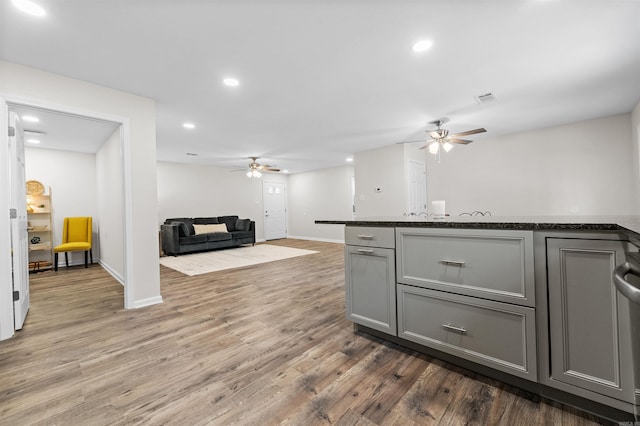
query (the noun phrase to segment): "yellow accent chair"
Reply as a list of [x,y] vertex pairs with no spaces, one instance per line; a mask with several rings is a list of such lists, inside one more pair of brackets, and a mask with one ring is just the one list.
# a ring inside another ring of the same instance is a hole
[[58,271],[58,254],[64,251],[66,265],[68,268],[68,252],[80,251],[84,251],[85,259],[85,268],[88,268],[88,256],[91,256],[91,263],[93,263],[91,248],[92,248],[92,217],[68,217],[64,219],[62,239],[62,243],[54,248],[54,270]]

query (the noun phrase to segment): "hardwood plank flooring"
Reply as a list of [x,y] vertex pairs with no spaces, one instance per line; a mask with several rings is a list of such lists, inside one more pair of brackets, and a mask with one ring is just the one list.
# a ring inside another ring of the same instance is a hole
[[0,343],[0,425],[31,425],[40,424],[77,425],[165,424],[170,425],[367,425],[552,424],[581,425],[600,424],[601,420],[574,409],[536,397],[430,357],[354,331],[351,323],[345,319],[343,245],[299,240],[282,240],[269,243],[319,251],[313,255],[191,277],[161,266],[163,304],[129,311],[123,309],[123,287],[97,265],[31,275],[31,308],[24,329],[13,338]]

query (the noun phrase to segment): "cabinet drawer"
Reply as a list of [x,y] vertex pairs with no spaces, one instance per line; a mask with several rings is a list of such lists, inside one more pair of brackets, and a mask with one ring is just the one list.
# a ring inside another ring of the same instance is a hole
[[353,227],[347,226],[345,229],[345,243],[348,245],[353,245],[373,247],[391,248],[395,248],[395,233],[393,227]]
[[416,343],[533,381],[537,381],[535,326],[535,310],[530,308],[409,286],[398,285],[397,293],[398,313],[398,336]]
[[397,281],[401,283],[451,292],[527,306],[535,306],[535,288],[533,258],[533,231],[516,231],[396,228],[397,261]]

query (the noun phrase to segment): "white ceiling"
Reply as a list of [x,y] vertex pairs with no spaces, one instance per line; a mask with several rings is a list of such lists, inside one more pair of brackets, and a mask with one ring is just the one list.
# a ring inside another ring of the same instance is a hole
[[[484,126],[488,133],[471,137],[478,143],[488,137],[628,112],[640,101],[640,1],[591,0],[450,0],[438,1],[328,0],[228,1],[109,0],[89,2],[85,0],[37,0],[49,13],[40,19],[19,12],[8,0],[0,2],[0,58],[155,99],[156,103],[158,159],[230,167],[252,155],[293,172],[342,165],[353,153],[422,137],[429,121],[446,116],[451,133]],[[426,38],[433,40],[433,47],[421,55],[410,50],[413,42]],[[473,97],[491,91],[498,100],[478,105]],[[229,75],[240,79],[240,87],[225,87],[221,80]],[[190,132],[181,126],[186,120],[197,125]]]
[[[25,144],[30,147],[63,150],[86,153],[96,153],[106,140],[119,128],[120,124],[111,122],[30,107],[28,106],[11,104],[9,109],[15,112],[21,117],[29,116],[37,118],[39,122],[33,122],[21,120],[25,135]],[[34,138],[40,142],[36,145],[29,141]]]

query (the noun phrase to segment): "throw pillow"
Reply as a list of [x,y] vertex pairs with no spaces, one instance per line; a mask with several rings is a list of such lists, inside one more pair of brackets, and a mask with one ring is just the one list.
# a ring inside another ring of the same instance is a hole
[[225,224],[194,224],[195,234],[197,235],[209,233],[220,232],[228,232]]
[[231,232],[235,231],[235,223],[238,218],[237,214],[233,216],[222,216],[218,217],[218,219],[219,223],[223,223],[227,225],[227,228],[229,232]]
[[237,219],[237,220],[235,224],[235,230],[238,231],[248,231],[250,230],[251,220],[249,219]]

